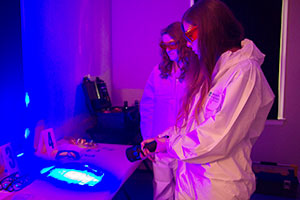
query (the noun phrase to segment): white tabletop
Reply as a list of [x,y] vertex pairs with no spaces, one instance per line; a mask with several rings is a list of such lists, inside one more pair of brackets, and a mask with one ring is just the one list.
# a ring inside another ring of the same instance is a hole
[[62,200],[102,199],[100,200],[112,199],[113,197],[121,187],[124,182],[126,181],[139,165],[141,161],[135,162],[129,162],[126,157],[125,152],[129,145],[107,144],[97,144],[97,148],[81,148],[77,146],[62,142],[58,147],[59,150],[74,150],[79,152],[81,156],[80,162],[84,163],[87,162],[98,167],[105,172],[102,182],[103,188],[95,191],[90,190],[86,191],[75,191],[75,190],[58,187],[54,184],[43,179],[38,179],[20,191],[11,193],[12,194],[7,197],[2,198],[5,200]]

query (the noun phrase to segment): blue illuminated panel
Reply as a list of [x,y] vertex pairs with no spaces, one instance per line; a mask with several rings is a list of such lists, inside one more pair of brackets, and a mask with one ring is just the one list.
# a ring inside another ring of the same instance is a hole
[[[51,177],[57,180],[65,182],[69,184],[84,185],[90,186],[94,186],[100,182],[101,182],[102,178],[103,178],[104,174],[103,172],[99,173],[98,170],[90,169],[88,165],[84,165],[84,168],[87,168],[82,170],[69,168],[59,167],[52,166],[44,168],[39,172],[42,174],[48,173],[47,177]],[[97,173],[99,175],[96,175],[93,171]]]

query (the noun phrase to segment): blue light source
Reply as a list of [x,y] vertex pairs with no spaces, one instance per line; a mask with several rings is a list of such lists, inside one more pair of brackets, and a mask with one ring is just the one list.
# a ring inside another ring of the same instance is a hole
[[24,155],[24,153],[21,153],[16,156],[19,157],[20,157]]
[[93,171],[97,172],[97,170],[91,170],[88,165],[83,166],[87,169],[82,170],[69,168],[59,167],[52,166],[44,168],[39,173],[43,174],[47,173],[47,177],[51,177],[57,180],[61,181],[66,182],[69,184],[81,185],[94,186],[99,183],[102,179],[104,175],[104,173],[100,173],[100,175],[96,175],[96,174],[91,171]]
[[56,178],[56,179],[64,181],[70,184],[71,183],[82,185],[84,185],[86,184],[90,186],[94,186],[95,185],[102,180],[103,175],[101,176],[96,176],[96,175],[86,171],[82,171],[73,169],[69,169],[58,168],[54,169],[53,169],[48,176],[50,176]]
[[47,172],[51,169],[55,167],[56,166],[51,166],[49,167],[44,168],[39,172],[42,174],[46,173]]
[[25,133],[24,136],[26,140],[29,136],[30,134],[30,129],[28,128],[25,129]]
[[25,94],[25,102],[27,109],[29,104],[30,103],[30,99],[27,91]]

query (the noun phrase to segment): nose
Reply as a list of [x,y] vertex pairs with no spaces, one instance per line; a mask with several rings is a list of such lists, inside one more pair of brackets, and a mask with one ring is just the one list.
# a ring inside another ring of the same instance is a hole
[[166,52],[169,53],[173,51],[175,49],[167,48],[166,47]]

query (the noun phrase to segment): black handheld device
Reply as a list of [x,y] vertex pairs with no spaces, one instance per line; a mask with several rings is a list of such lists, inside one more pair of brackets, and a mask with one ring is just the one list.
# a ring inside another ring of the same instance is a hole
[[[126,153],[127,159],[131,162],[138,161],[136,160],[141,160],[141,152],[143,155],[143,152],[141,148],[141,145],[135,145],[126,149]],[[145,144],[144,148],[147,148],[150,152],[154,152],[156,148],[157,144],[157,142],[155,141],[151,141],[153,142],[147,143]]]

